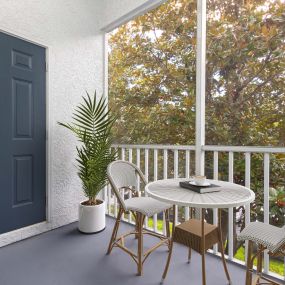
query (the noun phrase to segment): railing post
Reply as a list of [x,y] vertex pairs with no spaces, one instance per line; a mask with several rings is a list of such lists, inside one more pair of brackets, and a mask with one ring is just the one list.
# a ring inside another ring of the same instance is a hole
[[[245,187],[250,188],[251,176],[251,154],[250,152],[246,152],[245,155]],[[250,205],[246,205],[245,208],[245,225],[248,225],[250,222]],[[245,261],[247,261],[248,243],[248,241],[246,241],[245,244]]]
[[196,128],[195,132],[196,136],[195,165],[195,171],[197,175],[204,175],[204,151],[202,148],[205,144],[205,89],[206,79],[205,81],[206,73],[206,0],[197,0],[197,40],[196,63]]
[[[154,180],[155,182],[158,178],[158,150],[156,149],[155,148],[153,153],[154,157],[153,159],[154,163]],[[158,229],[157,228],[157,215],[156,213],[153,217],[153,228],[156,233]]]
[[[213,176],[214,180],[218,180],[219,176],[219,153],[216,151],[214,151],[213,158]],[[214,225],[218,226],[218,209],[216,208],[214,209],[213,210],[213,221]],[[215,244],[213,248],[214,253],[217,254],[218,250],[218,244]]]
[[[233,237],[234,231],[234,221],[235,221],[234,217],[233,208],[229,208],[228,211],[228,244],[229,242],[228,251],[228,255],[230,260],[234,259],[233,258],[233,254],[234,254],[233,250],[234,236]],[[234,154],[233,152],[229,152],[229,157],[228,174],[228,178],[229,182],[234,183]]]
[[[264,156],[264,223],[269,224],[270,220],[269,221],[270,209],[269,201],[270,197],[269,193],[270,181],[270,157],[269,153],[265,153]],[[269,256],[267,253],[267,251],[265,251],[264,254],[264,271],[267,275],[269,272]]]

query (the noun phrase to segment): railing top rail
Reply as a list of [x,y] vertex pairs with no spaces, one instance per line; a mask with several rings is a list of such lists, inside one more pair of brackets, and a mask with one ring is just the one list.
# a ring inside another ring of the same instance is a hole
[[214,151],[235,152],[254,153],[285,153],[285,147],[273,147],[253,146],[232,146],[207,145],[203,146],[203,148],[204,151]]
[[[206,145],[202,147],[204,151],[208,151],[229,152],[234,152],[255,153],[285,153],[285,147],[275,147],[253,146],[233,146],[213,145]],[[114,144],[111,146],[116,147],[130,149],[156,149],[161,150],[159,149],[176,150],[195,150],[195,146],[193,145],[171,145],[149,144],[151,145],[145,144]]]
[[195,146],[193,145],[164,145],[156,144],[150,145],[144,144],[146,145],[126,144],[114,144],[111,146],[116,147],[130,149],[154,149],[161,150],[159,149],[176,150],[195,150]]

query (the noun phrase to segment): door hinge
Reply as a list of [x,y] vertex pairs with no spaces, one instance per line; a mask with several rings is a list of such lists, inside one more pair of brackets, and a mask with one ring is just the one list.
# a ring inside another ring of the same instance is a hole
[[45,62],[45,71],[48,72],[48,64],[49,63]]

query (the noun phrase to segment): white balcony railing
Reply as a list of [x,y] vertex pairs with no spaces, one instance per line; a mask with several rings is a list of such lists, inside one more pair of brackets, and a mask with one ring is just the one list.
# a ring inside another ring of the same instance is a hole
[[[252,169],[257,165],[251,165],[252,159],[258,156],[258,160],[262,162],[260,166],[262,175],[258,184],[262,185],[263,207],[263,221],[270,224],[270,168],[271,160],[276,160],[276,155],[280,155],[281,159],[281,164],[285,167],[285,148],[233,146],[205,146],[201,148],[206,154],[205,174],[210,178],[224,180],[226,179],[231,182],[235,182],[235,162],[243,160],[242,164],[239,163],[239,175],[242,171],[244,178],[242,182],[245,186],[255,191],[251,182]],[[127,160],[136,164],[144,173],[147,181],[153,181],[160,179],[183,177],[188,178],[195,173],[195,146],[169,145],[114,145],[113,147],[118,149],[119,159]],[[227,212],[227,242],[228,246],[227,251],[227,258],[240,264],[245,264],[244,260],[237,259],[234,255],[234,248],[235,234],[239,230],[235,222],[238,215],[233,208],[229,208]],[[107,203],[107,213],[112,216],[116,216],[118,209],[118,203],[109,186],[104,191],[104,198]],[[156,232],[161,232],[165,233],[165,223],[164,216],[160,217],[156,215],[150,220],[146,220],[145,225],[147,228]],[[189,219],[190,208],[186,207],[178,207],[175,219],[177,223]],[[270,270],[270,261],[269,256],[265,253],[264,260],[264,272],[277,278],[285,280],[285,274],[279,275]],[[244,220],[246,225],[251,220],[249,207],[244,210]],[[217,212],[214,210],[212,214],[213,217],[212,222],[216,225],[218,221]],[[123,219],[128,222],[134,223],[130,214]],[[212,250],[213,254],[219,255],[217,245]],[[285,272],[284,260],[279,260],[279,268],[282,261]],[[283,173],[283,180],[285,176],[285,173]]]

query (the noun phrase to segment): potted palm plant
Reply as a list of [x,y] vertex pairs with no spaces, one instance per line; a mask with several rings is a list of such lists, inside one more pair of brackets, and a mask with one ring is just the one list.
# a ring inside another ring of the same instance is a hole
[[95,233],[101,231],[105,228],[105,202],[97,198],[98,194],[107,183],[107,167],[109,163],[115,160],[116,156],[116,152],[111,149],[111,129],[116,118],[108,110],[106,100],[102,97],[98,100],[95,92],[93,98],[87,93],[87,97],[82,97],[82,102],[76,108],[72,117],[74,122],[70,123],[60,123],[58,124],[68,129],[74,133],[81,144],[76,147],[77,153],[78,174],[81,180],[84,193],[87,199],[79,204],[79,231],[86,233]]

